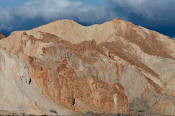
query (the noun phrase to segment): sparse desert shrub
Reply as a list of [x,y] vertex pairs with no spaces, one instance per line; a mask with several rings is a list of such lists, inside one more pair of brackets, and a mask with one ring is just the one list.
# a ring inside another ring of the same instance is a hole
[[53,109],[50,109],[50,112],[57,114],[57,111]]
[[144,112],[144,110],[138,110],[138,112]]
[[85,113],[90,114],[96,114],[92,111],[88,111]]

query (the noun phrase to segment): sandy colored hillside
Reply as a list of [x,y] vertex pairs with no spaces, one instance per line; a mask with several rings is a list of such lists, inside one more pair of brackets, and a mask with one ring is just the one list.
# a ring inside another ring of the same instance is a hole
[[70,20],[61,20],[27,31],[22,31],[14,32],[7,38],[0,40],[0,110],[5,110],[11,112],[24,112],[28,114],[58,114],[69,115],[95,113],[103,113],[126,114],[137,112],[168,114],[175,115],[175,58],[175,43],[169,37],[133,24],[129,22],[118,19],[113,20],[99,25],[94,25],[86,27]]

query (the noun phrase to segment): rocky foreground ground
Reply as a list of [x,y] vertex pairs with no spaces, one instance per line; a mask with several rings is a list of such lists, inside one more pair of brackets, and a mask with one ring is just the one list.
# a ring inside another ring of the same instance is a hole
[[87,27],[82,26],[75,22],[70,20],[61,20],[27,31],[19,31],[13,32],[10,36],[0,40],[0,110],[4,111],[37,115],[52,115],[56,114],[63,115],[70,115],[85,114],[91,115],[95,113],[129,114],[132,112],[142,112],[142,115],[149,113],[169,115],[175,115],[175,43],[169,37],[122,20],[118,19],[113,20],[100,25],[94,25]]
[[[175,116],[173,115],[168,115],[158,114],[144,113],[134,113],[132,114],[84,114],[80,115],[82,114],[70,115],[57,115],[59,114],[48,115],[44,114],[46,115],[42,114],[44,115],[37,115],[40,116]],[[18,113],[20,114],[14,113],[3,113],[1,114],[0,115],[3,116],[8,116],[6,115],[11,116],[36,116],[32,114]]]

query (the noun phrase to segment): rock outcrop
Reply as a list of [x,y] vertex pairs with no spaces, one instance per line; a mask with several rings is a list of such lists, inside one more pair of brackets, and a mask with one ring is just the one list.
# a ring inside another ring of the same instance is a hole
[[12,112],[24,112],[30,114],[47,114],[51,113],[66,114],[86,113],[90,112],[99,113],[115,113],[128,114],[132,112],[146,112],[166,114],[175,114],[175,83],[174,79],[175,75],[175,43],[168,37],[158,33],[119,19],[116,19],[100,25],[94,25],[87,27],[82,26],[75,22],[74,21],[66,20],[57,21],[28,31],[22,31],[14,32],[7,38],[0,40],[0,99],[0,109]]
[[4,35],[2,35],[4,34],[0,32],[0,39],[7,37]]

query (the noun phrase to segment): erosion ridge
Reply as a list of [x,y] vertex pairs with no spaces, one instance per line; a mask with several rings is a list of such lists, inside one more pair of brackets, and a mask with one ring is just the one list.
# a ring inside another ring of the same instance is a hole
[[103,24],[85,27],[71,20],[61,20],[27,31],[19,31],[13,32],[10,36],[0,40],[0,91],[2,91],[0,95],[0,110],[6,110],[12,112],[24,112],[30,114],[52,114],[56,113],[66,115],[81,113],[85,114],[89,112],[98,113],[104,113],[127,114],[134,112],[140,112],[166,114],[175,115],[175,106],[174,102],[175,98],[175,83],[174,79],[175,75],[175,43],[169,37],[147,29],[119,19],[115,19]]

